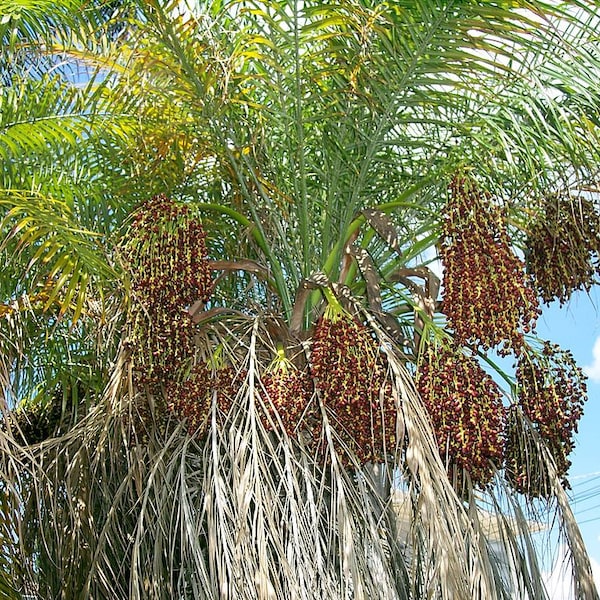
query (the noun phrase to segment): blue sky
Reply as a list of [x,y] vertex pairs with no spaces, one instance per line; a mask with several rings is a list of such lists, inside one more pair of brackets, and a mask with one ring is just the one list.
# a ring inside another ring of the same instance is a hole
[[568,304],[560,308],[557,303],[545,308],[538,322],[537,333],[540,338],[547,339],[559,344],[562,348],[571,350],[578,364],[583,367],[588,375],[588,393],[589,397],[584,414],[580,422],[576,448],[571,456],[572,464],[569,478],[573,489],[569,492],[573,509],[592,559],[600,566],[600,368],[600,286],[596,286],[589,294],[580,292],[574,295]]

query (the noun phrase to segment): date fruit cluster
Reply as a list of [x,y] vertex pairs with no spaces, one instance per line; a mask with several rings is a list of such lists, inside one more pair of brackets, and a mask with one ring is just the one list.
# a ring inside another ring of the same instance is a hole
[[519,352],[523,344],[523,332],[527,333],[534,327],[538,314],[538,304],[534,290],[528,286],[524,264],[512,250],[500,207],[467,176],[456,176],[451,183],[443,220],[440,254],[444,269],[443,311],[459,345],[475,345],[487,350],[499,346],[499,353]]
[[[26,445],[39,443],[55,435],[60,424],[62,415],[63,399],[63,391],[61,386],[59,385],[53,394],[50,400],[47,404],[37,403],[17,408],[14,413],[18,429],[15,436],[18,441]],[[5,425],[3,421],[1,425]]]
[[[386,378],[386,364],[384,356],[368,329],[348,314],[336,311],[329,307],[325,314],[316,324],[311,359],[311,369],[323,404],[342,441],[342,446],[346,446],[361,464],[369,462],[382,462],[388,454],[394,454],[396,443],[396,423],[397,413],[394,400]],[[341,457],[345,454],[341,447]]]
[[450,479],[459,483],[463,471],[467,471],[473,484],[483,486],[489,483],[502,463],[504,446],[504,410],[500,389],[474,358],[459,347],[452,344],[430,344],[422,356],[417,369],[416,385],[429,413],[442,459],[446,464]]
[[217,406],[217,422],[220,427],[224,427],[231,410],[235,404],[237,393],[248,373],[243,369],[237,371],[228,364],[215,369],[207,363],[200,363],[195,365],[189,374],[181,381],[170,381],[166,387],[167,405],[168,411],[182,421],[188,434],[201,441],[206,437],[211,417],[213,399]]
[[201,222],[193,216],[188,207],[176,204],[163,195],[159,195],[146,202],[136,210],[123,248],[122,257],[131,278],[131,306],[128,320],[129,344],[135,372],[138,382],[154,384],[175,379],[182,365],[194,353],[193,324],[187,308],[197,300],[208,300],[211,288],[211,277],[207,257],[204,231]]
[[263,417],[263,422],[268,431],[273,428],[272,423],[277,421],[276,412],[286,433],[291,439],[298,436],[298,428],[306,412],[312,396],[313,388],[312,380],[308,372],[297,368],[292,362],[285,357],[283,350],[279,350],[278,355],[261,379],[268,397],[267,409],[270,414]]
[[209,383],[211,395],[216,392],[216,400],[219,411],[218,416],[219,423],[223,425],[230,414],[236,403],[238,392],[247,376],[247,372],[244,368],[236,371],[231,365],[224,365],[217,369],[212,375]]
[[567,302],[574,290],[589,290],[594,282],[595,277],[600,274],[600,216],[591,200],[584,198],[573,199],[567,195],[555,195],[546,198],[531,225],[527,243],[527,268],[533,276],[537,293],[546,304],[558,299],[561,305]]
[[211,398],[207,385],[210,380],[209,368],[204,362],[193,368],[188,377],[182,382],[172,381],[166,386],[167,406],[169,411],[185,422],[185,426],[190,435],[203,436],[207,429],[210,416]]
[[[527,352],[521,355],[518,360],[516,373],[519,407],[541,437],[553,458],[557,473],[562,478],[563,486],[568,487],[566,476],[570,464],[569,455],[574,447],[574,438],[587,396],[585,377],[570,352],[561,349],[556,345],[546,341],[540,353]],[[509,432],[507,440],[507,477],[517,490],[534,495],[543,495],[541,490],[545,489],[544,475],[540,473],[514,444],[519,442],[517,437]]]

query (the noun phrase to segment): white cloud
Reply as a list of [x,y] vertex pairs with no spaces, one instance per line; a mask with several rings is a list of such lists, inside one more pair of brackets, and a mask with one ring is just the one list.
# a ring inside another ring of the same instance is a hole
[[594,558],[590,558],[594,580],[597,588],[600,592],[600,562],[596,561]]
[[568,567],[561,559],[557,559],[551,572],[544,574],[544,581],[548,594],[549,600],[573,600],[574,596],[573,584]]
[[[571,573],[567,562],[565,562],[564,557],[558,556],[551,572],[544,574],[544,582],[549,596],[549,600],[573,600],[574,596],[573,584],[571,578]],[[600,562],[590,557],[593,576],[597,589],[600,590]]]
[[593,355],[593,361],[591,365],[582,367],[585,373],[591,380],[600,383],[600,336],[596,340],[592,351]]

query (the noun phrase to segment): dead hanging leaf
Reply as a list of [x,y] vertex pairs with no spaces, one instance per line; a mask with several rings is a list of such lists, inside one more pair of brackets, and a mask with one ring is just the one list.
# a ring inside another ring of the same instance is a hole
[[[265,282],[269,289],[277,293],[276,287],[270,277],[270,271],[264,266],[250,259],[240,259],[242,260],[230,261],[225,260],[219,261],[209,261],[209,269],[213,271],[233,272],[238,271],[242,271],[254,274]],[[213,281],[213,288],[216,284],[216,283],[222,275],[220,275],[217,279]]]
[[399,242],[395,225],[389,216],[384,212],[373,209],[366,209],[362,211],[362,213],[368,223],[387,244],[400,256],[402,255],[401,247]]
[[200,300],[193,304],[188,311],[194,323],[197,324],[209,321],[219,316],[245,316],[243,312],[232,309],[221,307],[217,307],[207,310],[203,310],[204,304]]
[[[413,341],[415,349],[419,347],[422,332],[425,324],[424,315],[432,319],[436,308],[436,301],[439,293],[440,281],[438,277],[426,266],[411,268],[402,268],[395,271],[388,277],[388,282],[401,282],[413,295],[415,300],[414,321],[414,337]],[[423,284],[420,285],[411,280],[410,277],[415,277],[423,280]]]
[[359,233],[359,229],[358,229],[352,233],[346,243],[344,250],[340,272],[340,275],[338,280],[340,284],[344,283],[350,271],[352,263],[352,256],[351,249],[358,238]]
[[299,335],[302,330],[305,306],[311,294],[318,286],[314,283],[307,280],[303,280],[297,289],[296,293],[290,321],[290,332],[293,337]]
[[349,254],[355,258],[359,268],[365,280],[367,287],[367,296],[370,308],[376,311],[382,311],[381,289],[379,282],[379,275],[372,259],[366,249],[362,248],[352,247],[348,249]]
[[[433,310],[439,293],[440,285],[440,280],[429,268],[422,266],[423,267],[405,268],[400,268],[393,272],[388,278],[388,282],[399,282],[404,285],[427,306]],[[423,280],[423,285],[419,285],[410,279],[412,276]],[[432,311],[429,316],[433,315]]]
[[352,247],[347,249],[349,254],[354,257],[366,283],[367,287],[367,296],[370,310],[380,324],[385,330],[387,334],[398,340],[405,340],[404,332],[398,323],[395,317],[387,313],[383,308],[381,294],[380,277],[373,260],[367,250],[363,248]]

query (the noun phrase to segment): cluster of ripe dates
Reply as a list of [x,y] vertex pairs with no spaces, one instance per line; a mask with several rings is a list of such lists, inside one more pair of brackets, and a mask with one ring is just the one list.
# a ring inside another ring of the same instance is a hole
[[[453,481],[462,486],[466,475],[477,486],[486,487],[501,467],[516,490],[533,495],[546,495],[545,474],[531,466],[531,451],[524,451],[533,434],[544,442],[565,485],[570,453],[585,397],[584,377],[569,355],[550,345],[541,352],[532,352],[524,336],[534,328],[539,311],[534,281],[527,274],[524,262],[513,252],[502,209],[466,175],[453,179],[443,217],[440,254],[445,268],[443,306],[452,342],[425,344],[417,363],[416,384],[431,418],[441,454]],[[242,395],[247,372],[227,364],[220,368],[195,363],[195,328],[187,309],[195,300],[209,300],[213,285],[207,256],[205,231],[189,209],[158,195],[136,211],[122,255],[131,275],[132,302],[128,322],[128,343],[138,384],[164,395],[166,411],[184,422],[191,435],[206,436],[215,399],[219,423],[223,424]],[[331,423],[338,454],[347,464],[380,462],[397,453],[397,410],[384,352],[370,328],[331,303],[313,327],[310,354],[296,366],[280,351],[269,366],[258,374],[259,415],[267,432],[280,428],[291,438],[314,441],[315,448],[323,447],[325,419]],[[512,407],[504,407],[500,388],[482,368],[476,354],[492,349],[516,355],[518,400]]]
[[546,342],[540,352],[525,351],[519,357],[516,370],[517,402],[504,407],[501,390],[471,353],[453,343],[431,344],[422,357],[417,373],[417,387],[430,416],[442,458],[457,489],[463,489],[466,473],[474,485],[484,487],[490,483],[497,471],[503,468],[507,480],[515,490],[533,497],[547,496],[553,491],[544,453],[552,457],[554,468],[564,487],[568,487],[566,476],[570,463],[568,457],[574,446],[574,437],[587,395],[585,378],[570,353]]
[[209,299],[212,283],[205,242],[206,235],[199,220],[192,215],[188,207],[176,204],[163,195],[158,195],[141,205],[135,212],[122,251],[122,259],[130,276],[132,300],[130,304],[127,327],[128,333],[127,346],[131,354],[137,383],[158,387],[163,383],[176,377],[182,366],[194,354],[194,336],[193,323],[187,308],[200,299]]
[[530,225],[527,243],[527,267],[533,278],[536,290],[540,298],[547,304],[557,299],[561,305],[568,301],[574,290],[589,290],[600,273],[600,216],[590,198],[573,198],[566,194],[554,194],[543,198],[539,203],[535,217]]
[[534,328],[539,309],[535,293],[528,283],[523,261],[519,259],[512,249],[501,208],[467,176],[456,176],[451,183],[449,196],[444,210],[440,255],[444,268],[444,286],[443,309],[458,345],[474,344],[485,350],[498,347],[501,353],[507,354],[511,351],[519,352],[523,345],[523,335]]
[[[570,354],[546,342],[541,351],[535,351],[526,343],[525,335],[533,330],[539,310],[537,296],[548,302],[557,298],[562,303],[576,289],[589,288],[598,244],[598,216],[590,202],[582,201],[580,207],[589,217],[585,226],[573,219],[573,214],[562,216],[556,211],[572,210],[572,206],[560,201],[546,203],[545,222],[534,220],[528,240],[527,265],[513,251],[501,207],[466,174],[453,178],[444,212],[440,253],[444,268],[444,292],[442,305],[453,339],[452,343],[428,347],[421,355],[417,371],[417,385],[429,412],[442,457],[456,482],[458,473],[467,473],[474,484],[485,487],[502,467],[507,480],[517,491],[533,496],[548,496],[551,492],[546,457],[550,456],[564,487],[569,486],[566,477],[573,440],[586,398],[585,378]],[[503,406],[500,390],[478,363],[476,355],[494,348],[501,355],[512,353],[516,356],[516,399],[511,406]],[[559,262],[545,262],[558,251],[563,253]],[[565,273],[571,260],[575,263],[575,273]]]
[[[221,424],[240,398],[239,389],[245,385],[246,372],[228,365],[216,369],[203,362],[193,366],[195,325],[186,309],[198,299],[209,301],[212,285],[204,233],[201,223],[185,208],[160,195],[145,203],[135,212],[122,253],[123,260],[130,275],[132,300],[127,324],[128,334],[126,345],[130,354],[137,386],[149,389],[156,397],[164,397],[166,410],[183,421],[190,434],[201,437],[207,433],[213,397],[217,404]],[[329,310],[315,326],[311,360],[297,367],[281,353],[260,376],[260,386],[265,400],[260,408],[260,415],[267,431],[282,426],[289,437],[314,436],[316,446],[324,433],[317,395],[340,437],[336,441],[342,455],[357,457],[361,463],[381,459],[393,449],[396,426],[396,410],[390,394],[383,391],[387,368],[377,344],[367,328],[345,312]]]

